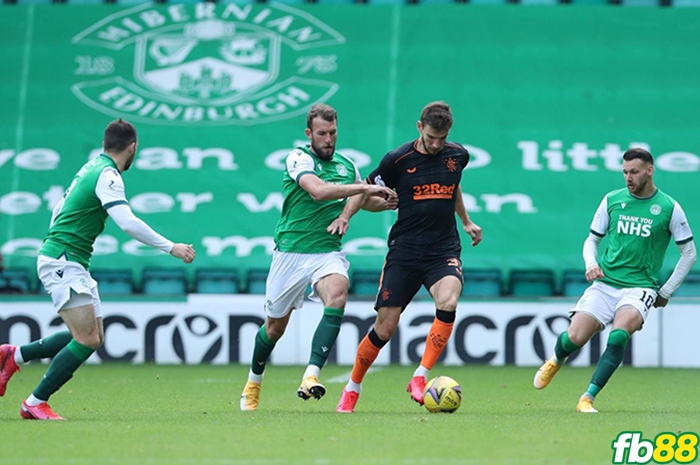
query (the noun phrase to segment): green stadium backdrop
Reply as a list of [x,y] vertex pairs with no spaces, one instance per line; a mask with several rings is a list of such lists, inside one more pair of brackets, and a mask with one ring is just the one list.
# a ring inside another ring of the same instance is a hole
[[[656,183],[683,205],[693,227],[700,228],[700,138],[700,87],[697,80],[700,63],[700,10],[571,7],[385,6],[312,6],[296,8],[279,4],[204,4],[117,6],[16,6],[0,8],[0,241],[7,266],[31,266],[49,222],[50,210],[82,163],[99,152],[102,130],[111,119],[124,116],[139,128],[139,156],[124,180],[135,213],[172,240],[193,243],[198,251],[197,266],[268,267],[272,248],[272,234],[281,204],[282,159],[288,150],[304,139],[305,114],[312,102],[325,102],[339,109],[339,151],[353,158],[365,176],[387,151],[417,136],[415,123],[424,104],[441,98],[452,105],[456,122],[449,138],[470,147],[473,159],[461,182],[472,218],[484,228],[484,243],[475,249],[466,246],[462,256],[466,267],[582,269],[581,247],[597,204],[607,191],[623,186],[619,156],[630,146],[646,145],[656,157]],[[387,234],[396,213],[362,213],[353,221],[345,243],[355,270],[381,267]],[[109,222],[96,250],[92,268],[177,266],[171,258],[137,244]],[[672,244],[666,270],[672,267],[678,254]]]

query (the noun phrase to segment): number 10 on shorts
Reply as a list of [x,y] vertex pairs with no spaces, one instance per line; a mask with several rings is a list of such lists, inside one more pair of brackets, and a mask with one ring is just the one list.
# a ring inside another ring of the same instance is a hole
[[612,464],[636,464],[657,463],[661,464],[678,463],[686,464],[694,462],[698,456],[698,445],[700,438],[696,433],[689,432],[677,434],[667,432],[658,434],[653,441],[642,439],[642,432],[625,431],[620,433],[612,443],[613,455]]

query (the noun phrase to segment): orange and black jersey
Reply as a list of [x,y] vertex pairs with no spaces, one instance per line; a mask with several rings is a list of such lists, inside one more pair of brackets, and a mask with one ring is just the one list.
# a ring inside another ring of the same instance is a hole
[[385,155],[380,164],[367,178],[368,183],[381,184],[396,190],[399,199],[398,218],[391,230],[388,243],[389,248],[415,256],[432,256],[461,250],[459,235],[456,227],[455,212],[456,197],[463,170],[468,165],[469,153],[465,148],[458,144],[448,142],[438,154],[430,155],[419,152],[416,148],[417,140],[403,145]]

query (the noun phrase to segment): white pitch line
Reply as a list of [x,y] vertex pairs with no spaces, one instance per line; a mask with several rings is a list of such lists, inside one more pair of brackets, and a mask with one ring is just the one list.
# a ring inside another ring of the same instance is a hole
[[[350,380],[351,371],[342,374],[328,379],[326,382],[331,383],[346,383]],[[372,366],[368,371],[368,373],[373,373],[381,371],[384,368],[380,367],[376,367]]]

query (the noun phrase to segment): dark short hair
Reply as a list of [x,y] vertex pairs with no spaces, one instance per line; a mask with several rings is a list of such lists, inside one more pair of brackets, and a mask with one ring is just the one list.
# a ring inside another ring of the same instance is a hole
[[420,121],[423,127],[429,126],[436,130],[441,131],[448,130],[452,127],[453,121],[452,113],[449,105],[441,100],[427,104],[423,109],[420,117]]
[[307,115],[307,128],[312,130],[312,122],[314,118],[319,117],[326,121],[331,122],[337,122],[337,113],[335,109],[328,105],[324,104],[314,104],[309,111]]
[[110,123],[104,131],[103,147],[105,152],[119,152],[123,151],[132,143],[137,141],[137,133],[135,127],[130,123],[120,118],[117,120]]
[[624,153],[622,158],[626,161],[630,161],[635,159],[639,159],[643,161],[652,165],[654,164],[653,156],[646,150],[642,148],[631,148]]

